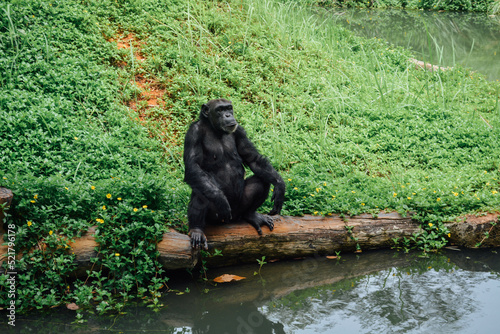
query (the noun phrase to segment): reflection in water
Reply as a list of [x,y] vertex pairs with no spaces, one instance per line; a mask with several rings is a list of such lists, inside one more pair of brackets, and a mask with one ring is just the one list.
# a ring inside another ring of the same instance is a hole
[[359,35],[370,38],[382,38],[395,45],[412,49],[418,59],[437,65],[446,66],[453,66],[457,64],[471,68],[486,75],[489,80],[500,80],[500,23],[497,18],[491,18],[483,13],[449,12],[390,10],[345,10],[326,14],[328,19],[331,19]]
[[500,258],[496,251],[488,250],[473,252],[464,250],[435,254],[428,258],[418,257],[420,253],[407,255],[393,251],[366,252],[359,255],[343,254],[340,260],[330,260],[320,257],[296,261],[265,264],[260,275],[253,275],[259,264],[210,270],[210,279],[226,272],[246,277],[243,281],[217,285],[194,281],[187,276],[172,282],[170,287],[183,291],[188,287],[192,292],[180,295],[173,293],[164,299],[165,307],[156,313],[145,307],[128,308],[126,314],[109,317],[87,316],[88,323],[80,327],[70,324],[75,319],[72,311],[64,310],[48,315],[18,317],[16,329],[8,328],[0,319],[0,332],[15,333],[117,333],[122,332],[215,334],[327,333],[497,333],[496,313],[500,306]]
[[[496,289],[497,299],[500,295],[500,285],[496,276],[484,273],[479,274],[460,270],[453,272],[431,270],[420,275],[410,275],[393,270],[388,270],[368,276],[356,282],[355,286],[350,289],[336,289],[335,286],[323,287],[320,293],[321,297],[305,297],[299,310],[284,305],[271,309],[262,309],[265,315],[275,321],[283,321],[286,325],[285,329],[287,333],[322,333],[328,328],[344,333],[467,333],[474,333],[474,328],[484,333],[485,325],[496,327],[496,317],[485,323],[478,322],[474,317],[481,316],[483,311],[481,305],[492,298],[482,292],[488,289]],[[496,302],[496,307],[492,310],[497,310],[500,302]]]

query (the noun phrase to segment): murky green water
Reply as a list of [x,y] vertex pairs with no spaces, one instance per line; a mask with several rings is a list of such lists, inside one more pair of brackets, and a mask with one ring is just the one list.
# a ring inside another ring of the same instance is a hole
[[447,66],[461,65],[485,74],[489,80],[500,80],[500,17],[489,17],[484,13],[448,12],[389,10],[344,10],[330,13],[324,16],[339,23],[361,36],[384,39],[393,44],[413,50],[416,58],[436,65]]
[[13,333],[224,333],[439,333],[498,333],[498,311],[500,307],[500,255],[494,250],[472,251],[448,251],[423,259],[416,254],[407,255],[393,251],[381,251],[342,255],[340,260],[319,258],[264,264],[260,275],[253,275],[259,264],[210,270],[208,274],[210,279],[226,273],[244,276],[245,280],[217,285],[190,279],[187,275],[172,281],[170,287],[183,291],[188,287],[191,292],[180,295],[173,293],[163,300],[165,307],[156,313],[145,307],[128,308],[126,314],[110,317],[87,317],[88,322],[82,326],[70,325],[75,317],[71,310],[58,310],[47,315],[18,316],[16,329],[7,327],[0,319],[0,332]]

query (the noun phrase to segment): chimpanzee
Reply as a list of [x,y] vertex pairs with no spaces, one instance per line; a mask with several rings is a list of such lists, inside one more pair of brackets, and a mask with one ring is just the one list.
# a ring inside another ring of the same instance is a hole
[[[204,230],[206,224],[244,220],[251,224],[261,236],[261,226],[266,225],[273,231],[274,225],[270,217],[256,212],[268,196],[271,183],[274,187],[273,196],[274,205],[269,215],[280,214],[284,202],[285,184],[282,178],[266,158],[259,153],[247,136],[242,126],[237,123],[234,117],[232,102],[225,99],[216,99],[208,102],[202,106],[198,121],[194,122],[186,133],[184,148],[185,180],[192,188],[192,192],[188,210],[188,216],[191,244],[193,248],[208,248]],[[254,175],[246,179],[244,165],[248,166]]]

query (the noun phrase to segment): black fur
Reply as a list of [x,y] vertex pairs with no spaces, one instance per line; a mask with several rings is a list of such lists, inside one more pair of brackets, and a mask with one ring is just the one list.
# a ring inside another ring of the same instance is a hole
[[[266,225],[272,230],[274,226],[271,218],[256,212],[268,196],[270,185],[274,185],[273,197],[274,205],[269,215],[280,214],[284,200],[285,184],[282,178],[265,157],[260,154],[248,138],[243,128],[237,124],[233,114],[232,103],[224,98],[210,101],[202,106],[199,119],[191,125],[186,134],[184,148],[185,180],[192,188],[191,198],[188,209],[188,217],[192,248],[208,248],[204,230],[206,223],[229,222],[242,219],[254,226],[258,233],[262,234],[261,226]],[[245,179],[245,172],[244,165],[248,166],[255,173],[252,177]]]

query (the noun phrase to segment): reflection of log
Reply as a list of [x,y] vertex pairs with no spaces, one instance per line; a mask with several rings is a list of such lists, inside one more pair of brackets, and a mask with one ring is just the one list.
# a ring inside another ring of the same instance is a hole
[[[367,214],[348,218],[311,216],[299,217],[279,217],[275,219],[275,229],[271,233],[268,228],[263,228],[263,235],[259,236],[253,227],[246,223],[215,226],[208,227],[206,232],[210,249],[219,249],[223,255],[206,258],[208,266],[224,266],[238,263],[253,262],[265,255],[267,259],[283,259],[310,256],[321,254],[332,254],[336,251],[355,251],[357,244],[362,250],[386,248],[393,246],[393,238],[411,237],[413,233],[420,230],[420,224],[407,217],[403,217],[396,213],[382,213],[375,218]],[[492,228],[492,223],[497,222],[499,217],[495,214],[489,214],[480,217],[468,216],[464,221],[446,224],[451,232],[450,241],[454,244],[467,247],[473,247],[481,240],[483,246],[500,246],[500,234],[497,227]],[[160,255],[159,261],[168,269],[192,268],[196,265],[199,255],[191,250],[189,236],[170,230],[157,245]],[[98,256],[96,249],[97,245],[92,235],[95,229],[91,228],[88,232],[71,244],[79,268],[78,273],[82,273],[91,266],[90,258]],[[0,254],[7,253],[7,245],[0,246]],[[483,240],[485,231],[489,231],[489,238]],[[0,256],[0,264],[6,259]]]
[[[230,268],[217,268],[208,270],[210,282],[215,277],[228,272],[246,277],[243,281],[223,284],[194,286],[189,279],[176,279],[169,287],[182,291],[188,286],[193,293],[177,296],[169,295],[168,306],[160,311],[162,321],[169,326],[179,326],[199,327],[209,320],[217,317],[219,313],[224,313],[225,317],[235,319],[240,315],[238,311],[244,311],[249,314],[260,306],[271,300],[277,300],[294,292],[336,283],[345,280],[397,267],[402,268],[413,263],[413,256],[400,253],[395,256],[395,251],[367,252],[364,256],[357,257],[353,254],[343,254],[340,260],[329,260],[324,257],[310,257],[301,261],[281,261],[263,266],[260,275],[253,274],[260,267],[255,259],[252,264]],[[199,292],[208,287],[210,292],[201,298]],[[228,328],[221,332],[237,332],[236,327],[231,331],[229,329],[231,325],[227,324]],[[242,310],[242,304],[247,307]],[[252,305],[255,309],[248,309]],[[191,313],[192,317],[185,317]],[[242,314],[246,320],[247,315]]]

